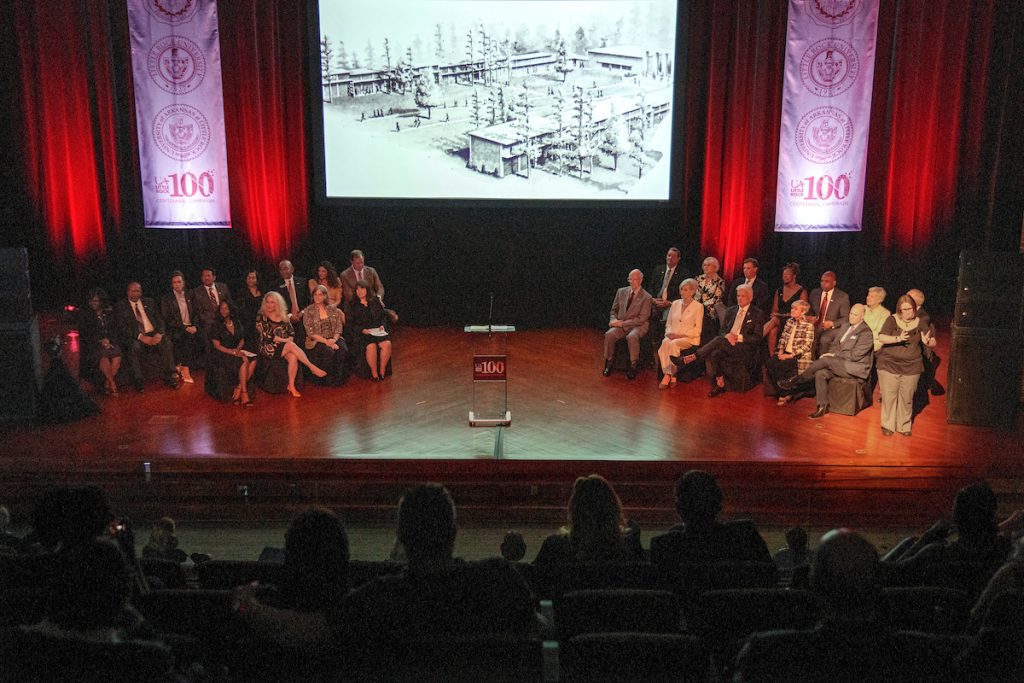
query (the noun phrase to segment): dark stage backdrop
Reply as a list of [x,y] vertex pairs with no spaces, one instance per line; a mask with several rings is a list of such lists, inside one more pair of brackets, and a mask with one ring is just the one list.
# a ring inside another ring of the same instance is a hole
[[246,263],[265,267],[288,255],[307,273],[324,256],[343,266],[349,249],[362,248],[386,280],[389,302],[416,324],[460,324],[485,317],[489,292],[496,294],[496,318],[526,326],[603,323],[612,295],[632,266],[650,270],[671,243],[683,248],[685,265],[696,270],[702,255],[717,255],[730,276],[745,255],[758,255],[771,282],[785,261],[800,261],[809,288],[826,267],[838,271],[842,287],[859,299],[868,285],[881,284],[894,293],[916,285],[927,291],[933,312],[952,307],[957,254],[961,248],[1016,250],[1024,211],[1024,97],[1024,3],[995,0],[899,0],[881,3],[863,233],[827,235],[776,235],[772,231],[787,3],[752,0],[690,1],[679,204],[659,209],[494,209],[318,206],[311,200],[309,138],[311,117],[306,3],[293,0],[219,0],[233,230],[178,233],[143,229],[125,9],[122,2],[80,0],[58,3],[15,0],[0,28],[0,122],[1,246],[29,246],[37,308],[53,307],[99,283],[119,293],[128,278],[139,278],[148,289],[165,288],[166,273],[180,267],[194,280],[200,266],[209,262],[232,284]]

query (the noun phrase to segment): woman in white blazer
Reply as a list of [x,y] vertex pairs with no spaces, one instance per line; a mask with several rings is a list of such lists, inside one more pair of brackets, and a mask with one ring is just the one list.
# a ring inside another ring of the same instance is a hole
[[676,382],[676,365],[670,360],[671,356],[679,354],[682,350],[699,345],[704,316],[704,307],[694,299],[697,289],[697,281],[689,277],[680,284],[681,298],[672,303],[665,324],[665,336],[658,351],[658,353],[664,376],[658,388],[664,389]]

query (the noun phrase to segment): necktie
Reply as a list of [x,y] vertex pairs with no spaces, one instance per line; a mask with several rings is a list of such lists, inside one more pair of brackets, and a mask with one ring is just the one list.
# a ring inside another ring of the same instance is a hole
[[816,326],[821,326],[825,319],[826,314],[828,307],[829,301],[827,292],[823,292],[821,302],[819,308],[819,314],[816,321]]
[[142,333],[149,333],[153,331],[153,326],[149,323],[148,318],[145,314],[140,302],[136,301],[133,305],[135,315],[139,325],[139,331]]
[[669,267],[666,272],[661,290],[658,298],[665,299],[667,296],[667,291],[668,285],[671,279],[673,269]]
[[797,327],[797,324],[792,324],[791,329],[785,349],[786,353],[791,354],[793,353],[793,344]]
[[135,302],[133,305],[135,316],[138,322],[139,331],[142,332],[144,331],[144,326],[138,302]]
[[631,291],[627,300],[626,311],[624,311],[624,313],[628,312],[629,309],[633,301],[634,295],[635,294]]
[[848,326],[846,330],[840,340],[840,343],[843,343],[853,328],[852,326]]
[[733,334],[739,335],[745,318],[746,308],[740,308],[737,312],[733,325],[730,331]]
[[206,289],[208,289],[208,294],[211,300],[215,307],[219,304],[214,288],[210,286]]

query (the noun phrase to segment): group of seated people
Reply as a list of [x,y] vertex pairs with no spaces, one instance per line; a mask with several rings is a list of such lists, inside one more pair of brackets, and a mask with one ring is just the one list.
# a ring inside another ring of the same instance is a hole
[[118,395],[118,375],[124,361],[136,391],[144,391],[143,360],[153,354],[168,387],[194,382],[192,370],[206,368],[205,389],[217,399],[251,407],[255,375],[262,377],[279,362],[284,387],[292,396],[299,397],[299,370],[302,365],[312,377],[329,386],[339,386],[346,381],[352,364],[358,374],[380,382],[390,373],[391,343],[388,332],[398,315],[383,305],[384,287],[376,270],[366,264],[362,251],[352,251],[350,267],[339,274],[331,262],[322,260],[307,283],[296,277],[290,260],[279,262],[279,279],[268,287],[262,284],[257,269],[246,271],[243,288],[233,294],[228,285],[217,280],[215,268],[203,267],[200,285],[187,289],[184,274],[177,270],[170,275],[170,290],[158,300],[144,296],[139,282],[130,282],[124,298],[111,307],[100,288],[89,293],[79,321],[84,376],[92,375],[104,394]]
[[[349,537],[338,516],[324,507],[301,512],[286,532],[281,584],[275,593],[253,584],[236,587],[233,596],[234,617],[252,648],[243,653],[252,674],[253,657],[264,667],[274,664],[257,656],[271,644],[296,650],[340,668],[365,658],[393,658],[418,639],[497,634],[552,638],[552,625],[539,609],[530,570],[651,564],[671,574],[696,566],[721,567],[720,563],[771,563],[771,556],[756,526],[749,520],[722,521],[723,493],[712,474],[693,469],[676,484],[676,506],[681,523],[642,546],[638,527],[627,519],[617,493],[606,479],[594,474],[576,479],[568,504],[567,527],[545,539],[530,566],[500,558],[469,562],[455,558],[456,512],[451,493],[439,484],[418,485],[405,492],[398,504],[394,569],[351,587]],[[980,680],[1015,680],[1024,668],[1024,641],[1016,641],[1016,650],[993,652],[982,638],[929,639],[925,634],[901,631],[892,625],[900,618],[883,608],[882,591],[885,569],[971,561],[987,569],[980,590],[963,587],[964,594],[978,597],[971,616],[975,629],[1001,594],[1024,589],[1024,515],[1019,511],[999,524],[996,497],[985,482],[964,487],[953,502],[953,526],[943,523],[903,542],[882,558],[865,536],[845,528],[829,531],[811,553],[794,539],[787,560],[809,564],[809,588],[820,601],[819,624],[809,630],[753,633],[733,661],[716,663],[736,681],[787,680],[882,680],[969,680],[979,659],[997,674]],[[19,627],[18,633],[98,642],[159,641],[160,637],[133,605],[154,591],[140,569],[130,531],[111,512],[104,493],[96,487],[64,487],[46,491],[33,513],[33,530],[13,556],[1,557],[0,592],[26,583],[50,593],[44,618]],[[163,541],[154,542],[161,557],[186,561]],[[677,629],[692,629],[685,605]],[[11,634],[0,632],[0,649]],[[638,680],[621,671],[619,680]],[[502,549],[524,550],[506,542]]]
[[[877,382],[882,400],[882,434],[910,436],[913,419],[928,402],[928,392],[938,395],[945,391],[934,375],[941,359],[935,353],[935,328],[923,305],[926,297],[916,288],[897,298],[895,313],[883,306],[887,293],[879,286],[869,288],[864,303],[851,304],[849,295],[837,287],[837,275],[830,270],[822,274],[819,287],[809,291],[798,283],[799,264],[789,262],[782,270],[782,284],[773,291],[758,274],[758,260],[750,258],[743,260],[743,275],[728,285],[718,274],[719,262],[713,257],[705,258],[699,277],[686,277],[680,266],[680,249],[669,248],[664,264],[655,269],[649,290],[643,288],[644,274],[636,268],[628,274],[628,285],[616,291],[604,344],[604,377],[613,373],[616,344],[625,338],[629,355],[628,379],[636,378],[641,360],[642,340],[651,337],[662,376],[659,388],[665,389],[706,372],[711,384],[709,398],[727,392],[730,366],[757,382],[765,375],[765,392],[783,406],[805,396],[814,395],[817,407],[810,417],[817,419],[829,412],[828,384],[832,377],[865,381],[869,395]],[[748,383],[737,381],[742,391]]]

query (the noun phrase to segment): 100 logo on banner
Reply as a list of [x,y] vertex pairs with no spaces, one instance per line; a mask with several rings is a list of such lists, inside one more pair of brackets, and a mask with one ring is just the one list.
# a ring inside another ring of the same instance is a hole
[[851,188],[851,181],[848,173],[844,173],[833,179],[830,175],[814,176],[809,176],[802,179],[791,181],[791,188],[790,195],[811,201],[816,200],[827,200],[832,199],[843,200],[848,196]]
[[160,194],[169,194],[173,197],[193,197],[198,194],[203,197],[210,197],[215,193],[214,173],[208,170],[200,173],[198,177],[193,172],[186,172],[179,174],[171,174],[156,183],[156,192]]

